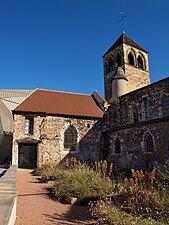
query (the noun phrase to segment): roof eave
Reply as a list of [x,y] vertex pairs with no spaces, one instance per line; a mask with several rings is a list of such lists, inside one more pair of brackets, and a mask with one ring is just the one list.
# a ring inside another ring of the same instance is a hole
[[[106,52],[102,57],[102,58],[106,57],[104,56],[118,46],[123,44],[127,44],[132,46],[138,49],[139,50],[141,50],[148,54],[148,51],[147,51],[140,46],[125,34],[122,34],[115,42]],[[126,40],[126,39],[129,40],[130,40],[134,43],[132,44],[133,43],[128,43]]]
[[35,111],[28,111],[16,110],[12,110],[13,115],[16,114],[39,114],[47,116],[47,115],[52,116],[67,117],[72,117],[85,118],[98,119],[102,119],[104,115],[104,112],[102,116],[88,115],[72,114],[68,114],[52,113],[41,112]]

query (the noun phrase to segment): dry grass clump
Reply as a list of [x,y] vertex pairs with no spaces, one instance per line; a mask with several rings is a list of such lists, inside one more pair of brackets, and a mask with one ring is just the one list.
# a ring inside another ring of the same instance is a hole
[[43,182],[47,182],[53,180],[62,179],[64,175],[64,173],[65,171],[57,165],[55,164],[44,164],[44,165],[40,167],[34,171],[34,175],[39,176],[41,177],[41,181]]
[[145,218],[144,218],[141,216],[134,216],[131,214],[124,211],[120,208],[114,205],[112,201],[111,200],[106,198],[103,198],[93,203],[91,203],[91,205],[90,209],[94,218],[97,220],[97,225],[161,225],[165,224],[158,221],[153,220],[151,217]]
[[99,224],[106,224],[119,225],[124,224],[128,225],[133,224],[143,225],[148,224],[156,225],[165,224],[169,224],[169,195],[165,188],[161,188],[158,181],[156,177],[156,169],[153,169],[151,173],[140,171],[132,169],[132,178],[124,180],[124,188],[120,195],[122,198],[121,204],[115,202],[113,198],[103,198],[91,204],[91,209],[92,213],[97,219]]

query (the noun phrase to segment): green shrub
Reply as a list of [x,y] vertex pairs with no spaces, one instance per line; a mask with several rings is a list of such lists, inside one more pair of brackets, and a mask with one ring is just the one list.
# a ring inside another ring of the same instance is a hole
[[162,171],[158,169],[157,172],[157,182],[162,186],[160,187],[165,188],[169,193],[169,170]]
[[111,180],[109,178],[103,177],[102,177],[87,166],[86,165],[82,165],[78,167],[75,167],[77,168],[70,170],[65,171],[65,175],[62,179],[58,179],[55,183],[55,196],[60,200],[67,199],[71,197],[76,197],[78,198],[78,202],[83,203],[89,202],[89,201],[93,199],[97,199],[101,196],[112,193],[113,188],[113,184]]

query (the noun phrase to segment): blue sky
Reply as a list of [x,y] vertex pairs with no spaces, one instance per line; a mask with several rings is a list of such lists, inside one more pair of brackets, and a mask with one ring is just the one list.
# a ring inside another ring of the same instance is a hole
[[118,21],[120,18],[120,12],[123,11],[128,15],[125,22],[125,30],[127,35],[149,52],[149,62],[151,78],[151,83],[169,76],[169,0],[143,0],[139,1],[133,0],[0,0],[0,70],[1,82],[0,89],[29,89],[42,88],[83,93],[91,93],[96,89],[104,96],[103,75],[103,67],[102,56],[107,50],[121,34],[121,25]]

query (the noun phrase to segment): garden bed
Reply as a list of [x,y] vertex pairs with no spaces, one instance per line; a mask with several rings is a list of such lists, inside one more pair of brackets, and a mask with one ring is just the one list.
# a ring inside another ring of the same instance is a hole
[[70,159],[64,163],[66,164],[58,165],[45,165],[38,169],[34,174],[41,175],[42,181],[47,182],[52,180],[53,184],[53,193],[56,199],[62,202],[69,202],[69,204],[74,197],[76,199],[75,204],[79,204],[86,205],[90,203],[90,209],[94,218],[98,221],[98,224],[114,224],[119,225],[123,224],[129,225],[133,224],[138,225],[156,225],[169,224],[168,218],[169,218],[169,171],[162,172],[154,168],[150,173],[131,169],[131,177],[123,179],[121,183],[116,183],[112,176],[114,168],[112,164],[108,165],[106,161],[97,162],[91,167],[82,164],[75,159]]

